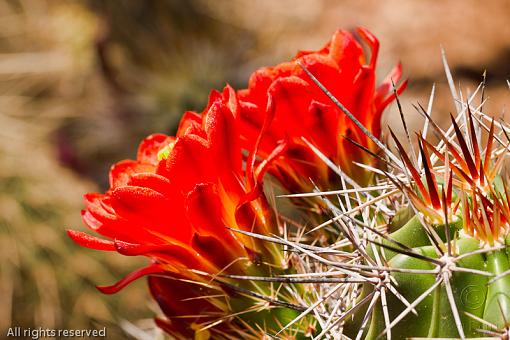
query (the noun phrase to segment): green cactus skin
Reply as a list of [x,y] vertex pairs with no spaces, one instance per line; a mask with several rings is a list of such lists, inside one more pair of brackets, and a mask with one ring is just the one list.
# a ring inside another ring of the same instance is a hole
[[[292,322],[303,312],[288,307],[267,301],[262,302],[256,298],[246,298],[255,294],[291,304],[300,304],[287,294],[287,290],[283,286],[284,284],[276,282],[270,283],[247,279],[234,281],[235,285],[222,287],[229,293],[229,306],[234,314],[248,327],[257,330],[261,327],[267,334],[276,334],[285,326]],[[315,332],[320,331],[320,327],[312,316],[305,316],[292,327],[278,335],[285,339],[289,338],[297,340],[302,340],[309,339],[311,334]],[[279,276],[289,274],[296,274],[296,270],[291,267],[286,269],[271,268],[263,264],[255,264],[251,263],[245,271],[251,274],[255,277],[266,277],[270,275]],[[306,298],[307,293],[303,285],[297,284],[291,284],[286,287]],[[259,308],[254,308],[256,302],[259,303]],[[270,308],[260,308],[264,305],[270,306]]]
[[[463,272],[453,272],[450,280],[455,300],[466,337],[478,337],[482,335],[476,330],[488,328],[465,313],[467,312],[502,328],[506,325],[504,319],[510,317],[510,276],[505,276],[488,285],[490,277],[478,274]],[[459,336],[444,284],[441,284],[416,306],[417,316],[410,313],[391,329],[393,339],[405,339],[411,337],[459,338]],[[438,258],[435,248],[431,244],[418,218],[414,216],[403,225],[389,235],[392,239],[412,248],[416,252],[431,258]],[[497,275],[510,269],[510,256],[504,248],[496,251],[481,253],[465,257],[457,262],[457,267],[469,268]],[[395,272],[391,274],[398,284],[398,291],[410,302],[415,300],[436,282],[437,274],[415,274]],[[380,248],[380,251],[384,251],[390,267],[412,269],[431,270],[436,267],[433,263],[403,254]],[[458,220],[450,226],[450,234],[455,236],[452,241],[452,247],[457,256],[481,249],[480,241],[470,237],[458,236],[462,221]],[[379,304],[374,310],[369,325],[364,335],[364,339],[376,339],[385,329],[382,308]],[[390,320],[394,320],[406,307],[399,299],[390,294],[388,298],[388,308]],[[366,306],[345,327],[345,331],[348,336],[356,336],[366,311]],[[363,289],[360,299],[368,295],[375,288],[367,284]],[[437,226],[436,230],[445,243],[444,226]],[[507,246],[510,242],[510,233],[505,240]]]

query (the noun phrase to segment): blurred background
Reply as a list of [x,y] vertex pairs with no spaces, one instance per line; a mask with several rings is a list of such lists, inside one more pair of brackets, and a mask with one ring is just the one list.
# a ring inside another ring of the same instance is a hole
[[[250,73],[259,67],[288,60],[300,49],[319,49],[338,27],[367,26],[381,41],[378,75],[384,76],[399,59],[411,84],[401,99],[412,129],[419,129],[421,122],[411,105],[418,101],[426,105],[433,82],[438,86],[434,110],[437,118],[454,110],[441,63],[440,45],[444,47],[457,84],[467,92],[476,88],[486,69],[489,100],[485,110],[503,117],[510,93],[506,81],[510,76],[510,2],[506,0],[425,1],[287,0],[213,0],[85,1],[8,0],[0,2],[0,332],[3,337],[10,326],[63,328],[108,327],[109,338],[154,336],[151,319],[158,309],[150,302],[144,280],[139,280],[115,296],[104,296],[94,289],[94,285],[111,284],[141,264],[144,260],[99,253],[75,246],[66,236],[65,228],[84,229],[80,217],[83,193],[106,189],[108,167],[119,159],[134,158],[139,139],[153,132],[173,133],[183,110],[202,110],[211,88],[221,89],[226,82],[238,88],[245,87]],[[388,125],[397,122],[398,115],[393,106],[386,114]]]

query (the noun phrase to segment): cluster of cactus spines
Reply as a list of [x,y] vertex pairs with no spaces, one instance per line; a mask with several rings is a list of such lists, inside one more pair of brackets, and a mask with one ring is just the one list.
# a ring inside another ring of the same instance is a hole
[[[240,279],[276,282],[291,286],[300,283],[306,292],[290,293],[303,303],[296,310],[297,316],[271,336],[280,337],[288,330],[299,329],[301,320],[312,317],[317,321],[312,338],[401,339],[412,337],[444,338],[493,337],[508,339],[510,326],[510,235],[510,189],[502,167],[510,149],[510,126],[503,121],[498,121],[483,112],[485,80],[465,101],[450,80],[449,82],[457,111],[456,116],[451,115],[451,125],[445,132],[431,117],[434,94],[433,88],[427,109],[417,104],[416,111],[424,117],[425,124],[421,133],[416,133],[417,149],[413,149],[413,141],[401,112],[406,141],[400,141],[390,128],[391,143],[384,143],[373,136],[355,118],[306,68],[302,66],[309,76],[324,93],[379,146],[381,152],[375,155],[383,166],[358,165],[374,173],[374,180],[369,187],[360,187],[309,142],[310,147],[340,178],[343,189],[284,195],[291,199],[306,197],[320,201],[328,217],[315,226],[285,225],[283,237],[244,232],[249,236],[284,246],[285,262],[291,263],[297,273],[270,277],[245,277]],[[310,235],[319,230],[326,230],[330,244],[326,245]],[[435,146],[427,137],[429,129],[439,141]],[[452,76],[445,61],[445,70],[449,80]],[[474,102],[481,96],[480,105]]]

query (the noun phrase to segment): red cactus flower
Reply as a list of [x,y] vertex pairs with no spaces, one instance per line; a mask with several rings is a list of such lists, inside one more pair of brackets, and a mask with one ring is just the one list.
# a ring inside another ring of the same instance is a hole
[[[192,270],[215,274],[228,267],[228,272],[244,273],[256,259],[274,263],[277,255],[256,240],[230,230],[226,227],[266,234],[271,233],[273,224],[268,222],[268,211],[264,198],[244,199],[252,190],[246,186],[237,124],[234,118],[238,113],[238,103],[235,91],[227,86],[223,93],[212,92],[208,105],[202,114],[187,112],[182,119],[176,138],[160,134],[151,135],[141,142],[136,160],[127,160],[115,164],[110,170],[110,188],[105,194],[93,193],[85,195],[86,210],[82,214],[86,226],[110,240],[99,239],[77,231],[70,231],[69,235],[79,244],[94,249],[116,251],[124,255],[145,255],[153,260],[150,265],[137,271],[110,287],[98,287],[104,293],[115,293],[127,284],[141,276],[158,274],[149,278],[151,291],[167,317],[202,315],[218,316],[226,312],[227,306],[222,298],[191,300],[186,299],[203,295],[215,295],[205,291],[213,289],[188,282],[188,280],[200,281],[201,277]],[[169,332],[182,335],[192,335],[194,318],[159,322]]]
[[[394,98],[392,82],[397,83],[401,77],[401,65],[397,65],[380,85],[376,88],[375,69],[379,46],[378,40],[366,29],[358,28],[357,32],[370,49],[370,56],[366,55],[360,42],[348,31],[340,30],[336,32],[330,42],[321,49],[313,52],[300,51],[293,60],[276,66],[259,69],[251,76],[248,89],[238,91],[241,105],[239,118],[242,128],[244,146],[249,150],[256,149],[259,157],[263,159],[269,158],[274,159],[270,171],[290,191],[296,192],[310,189],[313,182],[321,187],[331,187],[333,174],[319,157],[310,149],[305,140],[312,144],[350,176],[358,181],[366,184],[368,174],[354,165],[353,161],[367,164],[374,160],[371,156],[353,144],[353,141],[377,153],[376,146],[320,89],[305,72],[304,67],[310,72],[376,137],[381,136],[381,117],[384,109]],[[396,89],[399,94],[405,87],[405,81]]]

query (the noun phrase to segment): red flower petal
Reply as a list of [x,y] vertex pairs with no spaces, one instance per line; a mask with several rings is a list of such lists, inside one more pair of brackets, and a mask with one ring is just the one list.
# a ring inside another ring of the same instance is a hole
[[135,161],[129,160],[125,160],[115,164],[111,167],[109,176],[110,180],[110,187],[114,188],[125,185],[127,184],[132,176],[138,173],[149,172],[153,172],[155,167],[149,164],[145,164]]
[[187,245],[173,241],[169,241],[163,244],[136,244],[119,241],[115,241],[114,245],[114,249],[122,255],[131,256],[147,255],[165,260],[165,262],[177,262],[177,265],[188,268],[209,271],[219,270],[213,266],[200,254]]
[[115,189],[112,193],[112,206],[118,215],[130,221],[129,226],[130,232],[136,232],[136,230],[140,230],[157,235],[162,238],[166,237],[176,239],[185,243],[190,241],[191,236],[191,232],[184,223],[182,202],[173,202],[165,196],[158,192],[149,188],[128,186],[124,186]]
[[[243,254],[243,249],[235,235],[225,227],[228,226],[235,227],[235,221],[228,221],[224,219],[223,213],[226,209],[235,212],[235,206],[228,207],[229,202],[222,202],[214,185],[207,183],[196,184],[194,189],[190,191],[186,199],[187,217],[200,237],[211,237],[217,240],[219,244],[222,244],[224,249],[228,249],[231,254],[230,257]],[[231,219],[234,217],[232,213]]]
[[164,147],[173,142],[176,138],[161,134],[152,134],[144,139],[140,144],[138,150],[137,154],[137,158],[138,162],[147,164],[151,164],[155,166],[158,164],[158,152]]
[[[201,127],[201,123],[202,119],[200,115],[196,113],[191,111],[186,111],[188,112],[185,112],[180,121],[176,136],[180,137],[184,135],[189,132],[190,127],[195,127],[195,126],[200,127]],[[192,132],[196,129],[193,128]]]
[[239,108],[239,103],[236,91],[229,85],[226,85],[222,93],[223,102],[224,102],[226,106],[230,111],[233,116],[233,117],[237,117],[239,114],[240,106]]
[[108,197],[101,194],[89,193],[84,196],[87,209],[82,212],[82,217],[86,225],[93,230],[109,238],[115,238],[117,230],[122,230],[120,227],[121,224],[118,217],[111,211],[114,209],[105,207],[104,201]]
[[173,184],[178,187],[180,191],[184,194],[192,190],[197,183],[206,182],[213,182],[218,181],[218,174],[215,166],[217,161],[212,156],[208,142],[202,138],[194,135],[186,135],[177,139],[174,145],[171,153],[168,158],[160,163],[157,168],[156,173],[167,178],[171,179]]
[[246,253],[242,254],[240,250],[232,252],[232,247],[228,247],[224,242],[216,236],[210,235],[201,235],[197,233],[193,236],[191,243],[194,249],[195,249],[217,267],[220,271],[226,268],[235,272],[235,268],[238,268],[238,260],[248,255]]
[[112,239],[119,239],[132,242],[136,240],[144,240],[148,242],[157,242],[161,240],[160,238],[144,229],[135,226],[129,221],[118,215],[110,205],[110,198],[109,196],[94,194],[87,195],[87,210],[82,212],[82,218],[84,222],[88,227],[102,235]]
[[[179,280],[179,277],[172,278],[154,277],[149,277],[148,280],[151,293],[158,303],[167,317],[182,316],[195,316],[202,322],[206,320],[203,316],[214,313],[221,315],[222,311],[213,305],[206,299],[196,299],[188,300],[199,296],[204,296],[222,293],[222,291],[215,290],[199,285]],[[189,327],[193,323],[193,318],[188,318],[184,324]],[[178,321],[180,319],[172,319],[172,324],[174,320]]]
[[97,250],[110,251],[115,251],[116,249],[114,245],[113,241],[106,240],[95,237],[79,231],[73,230],[67,230],[68,236],[77,244],[84,247]]
[[232,172],[236,174],[241,172],[242,161],[242,157],[238,134],[237,124],[231,112],[227,110],[225,106],[218,102],[215,102],[204,116],[203,121],[203,126],[208,138],[212,154],[215,159],[215,165],[222,169],[218,170],[225,175],[224,179],[231,176]]
[[116,293],[132,282],[143,276],[151,275],[156,274],[162,274],[166,271],[158,264],[151,264],[151,265],[139,269],[129,274],[119,281],[113,285],[109,286],[97,286],[96,288],[100,291],[105,294],[112,294]]
[[175,196],[175,188],[168,179],[164,177],[157,174],[151,173],[140,173],[134,175],[127,184],[131,186],[142,187],[149,188],[163,195],[168,196]]

